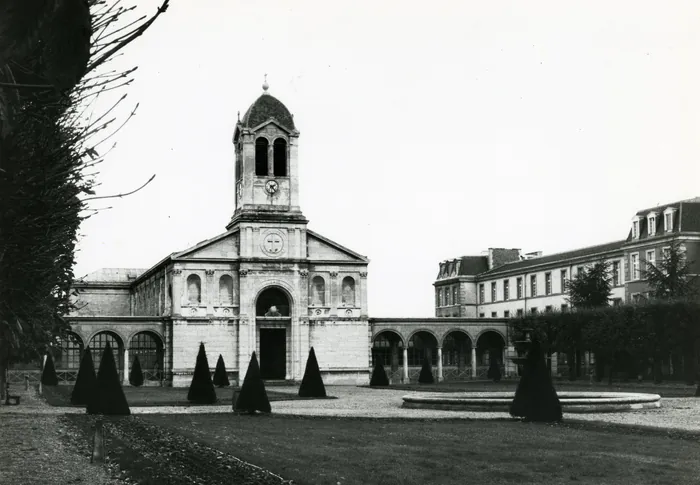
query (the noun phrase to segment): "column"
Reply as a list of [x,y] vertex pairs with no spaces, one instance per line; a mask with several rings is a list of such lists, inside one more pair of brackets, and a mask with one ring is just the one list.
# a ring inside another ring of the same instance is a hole
[[183,278],[181,269],[172,269],[172,299],[171,303],[172,307],[172,315],[181,315],[181,308],[183,289]]
[[[206,300],[203,299],[203,302],[206,302],[206,315],[213,315],[214,313],[215,296],[214,275],[215,271],[210,269],[205,270],[206,278]],[[218,297],[216,302],[218,304]]]
[[408,362],[408,350],[405,346],[403,349],[403,381],[404,385],[409,383]]
[[330,307],[330,315],[337,316],[338,314],[338,308],[340,301],[338,287],[338,272],[332,270],[330,273],[329,297],[329,301],[326,302],[326,305]]
[[471,351],[471,368],[472,378],[476,378],[477,376],[477,370],[476,361],[477,363],[476,354],[476,348],[472,346]]
[[123,372],[124,370],[123,381],[123,385],[128,385],[129,383],[129,351],[126,347],[124,350],[124,367]]
[[438,361],[437,368],[437,378],[438,382],[442,382],[443,380],[443,374],[442,353],[442,347],[437,347],[437,357]]
[[391,368],[392,374],[396,371],[398,370],[398,364],[399,360],[398,353],[398,342],[396,341],[391,341]]

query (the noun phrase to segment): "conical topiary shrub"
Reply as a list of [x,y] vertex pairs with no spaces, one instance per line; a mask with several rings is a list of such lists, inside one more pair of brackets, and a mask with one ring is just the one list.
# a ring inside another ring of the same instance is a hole
[[298,395],[301,397],[326,397],[327,395],[313,347],[311,347],[307,361],[305,371],[299,390]]
[[199,404],[214,404],[217,400],[216,393],[212,381],[204,344],[200,343],[199,351],[196,360],[196,364],[190,387],[188,393],[188,401]]
[[381,355],[378,355],[375,359],[375,365],[370,381],[370,386],[389,386],[389,381],[386,373],[384,367],[383,359]]
[[213,379],[213,384],[218,387],[222,387],[229,386],[230,384],[222,355],[220,353],[217,363],[216,368]]
[[130,410],[121,385],[119,376],[111,347],[107,341],[101,360],[95,384],[90,391],[87,406],[87,413],[92,414],[115,415],[130,415]]
[[58,380],[53,359],[51,353],[47,352],[47,356],[42,373],[41,382],[43,385],[52,386],[58,385]]
[[502,376],[498,359],[496,357],[494,352],[492,350],[489,366],[487,373],[487,378],[492,380],[495,382],[499,382]]
[[234,404],[234,410],[237,412],[246,412],[253,415],[256,411],[267,413],[272,412],[261,374],[255,351],[253,352],[243,383]]
[[96,384],[96,376],[94,368],[94,365],[89,347],[86,347],[83,353],[77,378],[71,394],[71,403],[78,405],[86,405],[93,390]]
[[554,388],[545,362],[544,355],[539,342],[533,341],[524,364],[523,373],[517,388],[514,399],[510,407],[510,414],[515,417],[522,417],[525,421],[546,422],[557,422],[562,420],[562,408],[556,392]]
[[430,384],[434,383],[434,378],[432,373],[432,369],[430,360],[426,354],[424,359],[422,368],[420,373],[418,382],[422,384]]
[[144,384],[144,376],[141,367],[139,359],[137,354],[134,360],[129,376],[129,383],[133,386],[138,387]]

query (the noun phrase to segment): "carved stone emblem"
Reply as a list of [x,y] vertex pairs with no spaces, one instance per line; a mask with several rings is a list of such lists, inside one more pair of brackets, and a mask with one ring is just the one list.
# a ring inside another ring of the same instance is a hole
[[353,314],[352,310],[348,309],[345,311],[345,315],[348,316],[352,316]]
[[330,277],[332,278],[336,278],[338,276],[338,272],[330,272]]
[[210,269],[206,270],[205,271],[206,275],[209,276],[213,276],[215,272],[214,270]]
[[174,275],[180,275],[182,274],[182,270],[180,269],[173,269],[172,272]]
[[193,308],[195,307],[191,308],[190,312],[192,315],[196,315],[197,313],[197,308]]
[[315,311],[316,315],[320,315],[322,314],[322,310],[320,309],[318,309]]
[[303,270],[299,270],[299,275],[300,273],[301,278],[307,278],[309,273],[307,272],[309,271],[305,270],[301,269]]
[[249,271],[250,270],[244,269],[239,269],[239,275],[242,277],[246,277],[248,275]]
[[360,273],[360,277],[365,278],[366,278],[368,273],[366,272],[360,272],[359,275]]
[[281,231],[274,230],[267,233],[263,237],[260,246],[264,254],[271,257],[279,257],[285,252],[285,237]]

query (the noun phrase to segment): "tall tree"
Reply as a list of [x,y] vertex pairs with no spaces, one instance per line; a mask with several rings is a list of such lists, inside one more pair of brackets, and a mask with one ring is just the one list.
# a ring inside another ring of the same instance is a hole
[[668,249],[664,251],[661,258],[655,262],[642,260],[644,267],[641,272],[642,277],[646,280],[651,290],[651,296],[656,299],[669,300],[687,299],[698,295],[697,275],[691,273],[695,262],[687,260],[684,248],[680,242],[674,239],[670,243]]
[[85,172],[103,160],[95,148],[111,136],[105,132],[115,119],[106,118],[109,112],[95,118],[85,117],[86,103],[101,93],[130,84],[130,72],[100,72],[101,66],[144,32],[169,5],[165,0],[153,17],[134,21],[123,17],[135,8],[96,0],[7,0],[0,3],[0,209],[0,360],[0,399],[4,396],[6,371],[11,360],[36,360],[52,344],[55,335],[68,327],[62,318],[70,309],[75,245],[80,222],[95,212],[88,205],[95,177]]
[[566,291],[568,294],[568,300],[574,309],[588,309],[606,306],[609,304],[612,288],[610,265],[607,261],[597,261],[592,265],[584,269],[566,283]]

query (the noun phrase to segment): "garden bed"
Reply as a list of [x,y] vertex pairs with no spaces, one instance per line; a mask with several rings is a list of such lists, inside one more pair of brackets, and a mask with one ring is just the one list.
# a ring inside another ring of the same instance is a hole
[[[188,388],[160,387],[133,387],[127,386],[123,388],[129,407],[174,406],[208,406],[205,404],[195,404],[187,401]],[[42,392],[47,402],[53,406],[70,407],[85,407],[81,405],[74,405],[69,402],[73,386],[64,385],[62,386],[44,386]],[[306,398],[300,397],[295,393],[271,390],[267,390],[268,399],[272,402],[279,401],[321,399],[335,399],[335,397],[317,398]],[[239,392],[240,388],[229,388],[216,388],[218,400],[215,404],[222,405],[231,405],[233,391]]]

